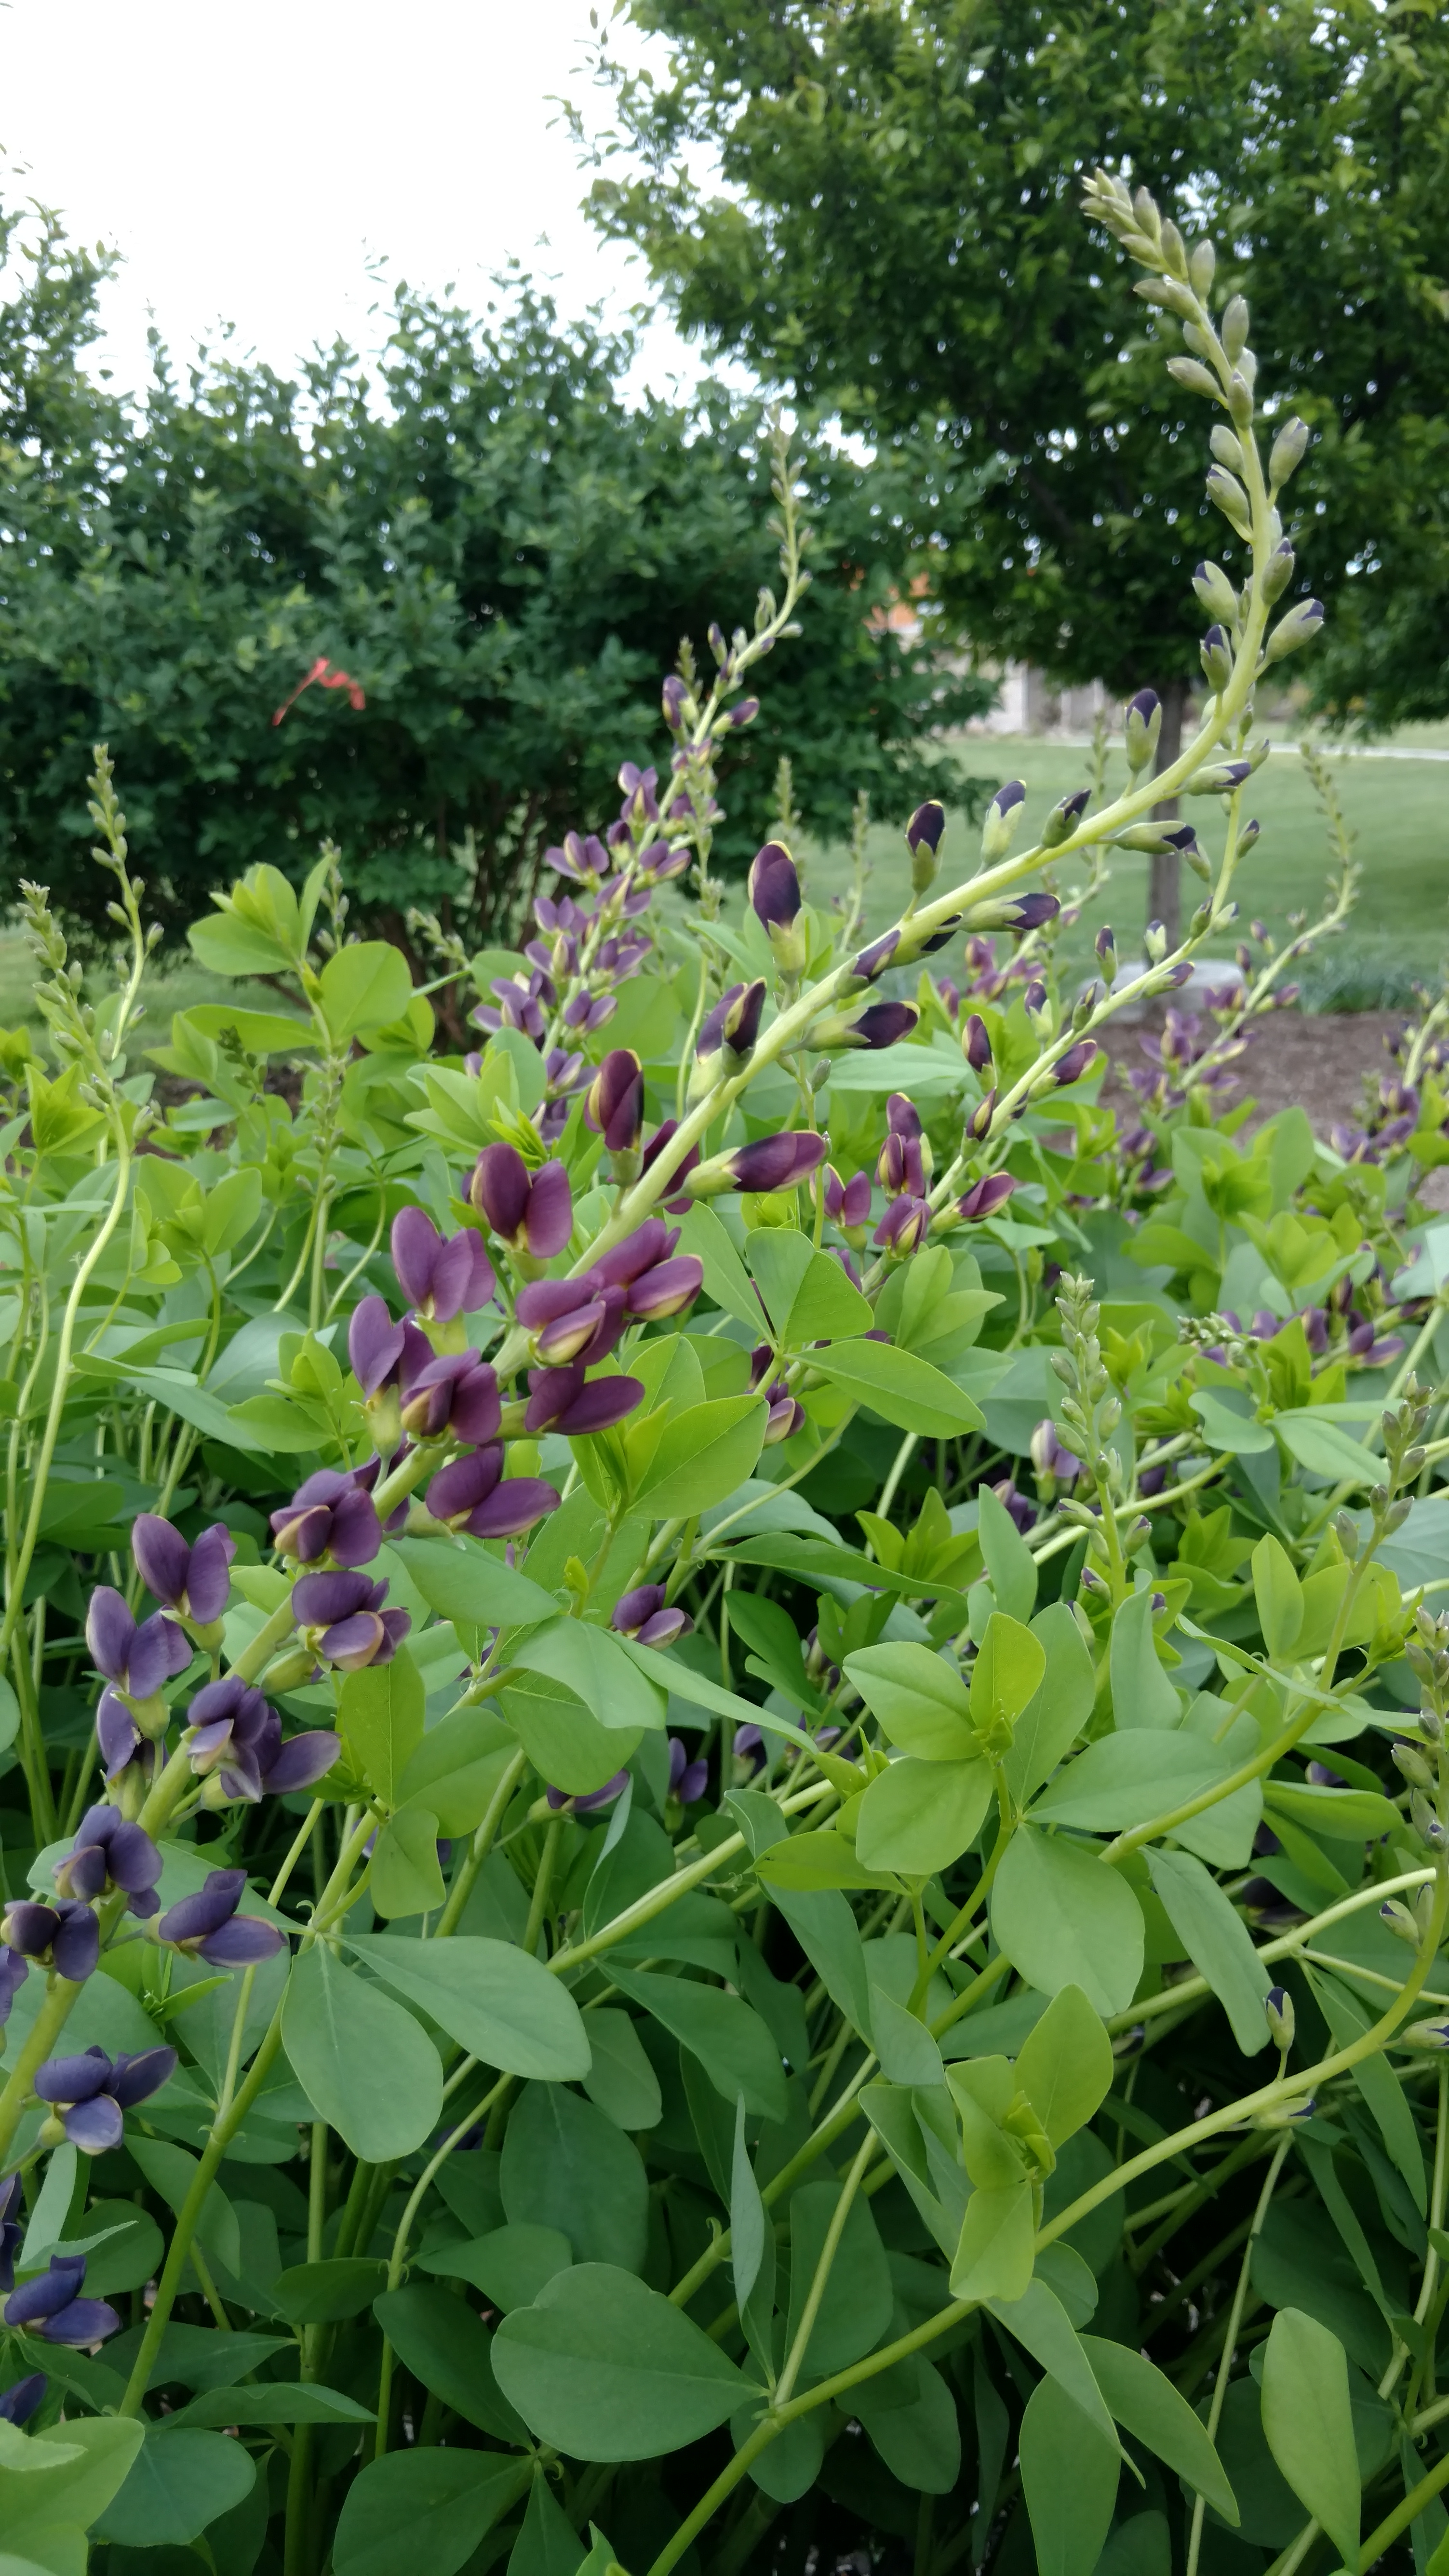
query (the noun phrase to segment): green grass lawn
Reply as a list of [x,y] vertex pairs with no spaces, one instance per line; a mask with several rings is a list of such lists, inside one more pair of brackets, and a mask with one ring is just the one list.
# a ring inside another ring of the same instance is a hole
[[[1362,871],[1362,890],[1347,932],[1309,963],[1302,977],[1305,1001],[1319,1006],[1394,1007],[1407,1000],[1411,978],[1436,979],[1449,944],[1449,761],[1334,756],[1334,769]],[[1262,838],[1241,869],[1236,889],[1243,921],[1260,916],[1280,938],[1290,913],[1318,911],[1330,861],[1325,828],[1306,773],[1290,740],[1280,738],[1253,784],[1248,811],[1262,823]],[[995,784],[1019,776],[1029,792],[1021,846],[1048,806],[1087,780],[1088,753],[1035,737],[971,736],[957,745],[968,771]],[[226,983],[206,973],[183,953],[163,968],[148,997],[148,1042],[165,1042],[171,1012],[223,997],[263,1009],[276,1006],[266,987]],[[1116,852],[1100,903],[1071,940],[1070,953],[1085,963],[1096,926],[1111,922],[1123,958],[1136,954],[1145,912],[1147,862],[1134,854]],[[871,827],[867,926],[877,930],[896,917],[909,892],[903,814]],[[21,937],[0,935],[0,1026],[35,1026],[33,963]],[[844,845],[814,843],[806,832],[800,842],[810,899],[822,903],[849,883],[849,860]],[[945,846],[946,883],[970,866],[977,843],[977,828],[953,817]],[[1199,799],[1188,808],[1206,849],[1221,848],[1222,808],[1212,799]],[[1414,750],[1449,747],[1449,725],[1405,727],[1395,745]],[[1126,784],[1125,762],[1114,750],[1107,770],[1109,794]],[[1185,874],[1185,894],[1194,897],[1197,881]]]

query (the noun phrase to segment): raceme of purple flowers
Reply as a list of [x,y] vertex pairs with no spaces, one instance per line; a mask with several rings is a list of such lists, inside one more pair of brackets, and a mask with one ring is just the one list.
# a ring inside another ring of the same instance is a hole
[[125,2111],[152,2097],[170,2078],[177,2065],[177,2051],[164,2045],[113,2059],[97,2045],[80,2054],[46,2060],[32,2078],[36,2098],[51,2107],[52,2116],[68,2141],[90,2155],[103,2154],[121,2143]]

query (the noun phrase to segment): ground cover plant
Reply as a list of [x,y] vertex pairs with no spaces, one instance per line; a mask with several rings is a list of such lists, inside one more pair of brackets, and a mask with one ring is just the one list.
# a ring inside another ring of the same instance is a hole
[[[123,966],[112,986],[76,968],[40,888],[25,897],[49,1052],[5,1038],[3,1787],[0,2544],[20,2570],[342,2576],[818,2566],[1078,2571],[1443,2565],[1449,2404],[1437,2391],[1449,2153],[1445,1549],[1447,1247],[1414,1192],[1446,1156],[1444,1005],[1424,1003],[1358,1125],[1321,1140],[1296,1108],[1245,1136],[1243,1049],[1311,941],[1244,942],[1245,990],[1168,1019],[1125,1118],[1100,1107],[1098,1032],[1123,1001],[1107,926],[1085,991],[1058,960],[1109,848],[1177,847],[1205,887],[1183,942],[1152,935],[1136,998],[1179,990],[1199,944],[1228,937],[1256,770],[1255,685],[1317,627],[1280,514],[1304,437],[1289,418],[1260,446],[1246,312],[1145,197],[1102,177],[1089,197],[1184,340],[1169,363],[1217,411],[1210,488],[1233,533],[1235,573],[1204,563],[1206,722],[1163,776],[1150,690],[1127,708],[1125,792],[1073,791],[1033,823],[1010,781],[963,859],[930,800],[910,817],[911,903],[884,936],[862,939],[859,890],[814,907],[782,836],[760,848],[737,906],[711,871],[718,762],[803,594],[802,536],[785,452],[775,450],[782,588],[664,681],[659,769],[623,768],[617,819],[558,844],[526,949],[468,954],[436,920],[412,926],[478,1043],[450,1054],[398,948],[352,935],[335,851],[304,882],[255,866],[191,930],[209,972],[269,981],[272,1006],[196,1004],[158,1038],[138,1019],[153,941],[107,756],[91,791]],[[687,870],[697,907],[682,930],[655,903]],[[1175,791],[1204,826],[1151,820]],[[1345,857],[1322,922],[1352,898]]]

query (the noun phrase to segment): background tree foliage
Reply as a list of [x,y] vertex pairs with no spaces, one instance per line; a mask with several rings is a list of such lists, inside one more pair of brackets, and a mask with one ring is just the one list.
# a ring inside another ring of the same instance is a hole
[[[1309,418],[1318,438],[1299,493],[1302,579],[1326,601],[1339,640],[1314,675],[1328,701],[1387,722],[1448,707],[1445,403],[1449,401],[1449,23],[1440,9],[1324,0],[1066,0],[1047,9],[1012,0],[910,0],[896,9],[797,0],[629,0],[632,18],[673,45],[668,75],[628,74],[604,50],[599,67],[618,114],[592,194],[600,225],[643,246],[684,323],[885,443],[935,430],[938,471],[917,486],[915,527],[942,535],[941,594],[981,650],[1028,659],[1066,682],[1103,678],[1117,691],[1196,679],[1201,628],[1186,577],[1197,557],[1224,555],[1224,526],[1205,504],[1189,403],[1153,355],[1162,330],[1104,281],[1127,265],[1076,213],[1082,175],[1098,162],[1123,171],[1220,246],[1219,301],[1243,291],[1276,402]],[[702,148],[717,160],[730,196],[696,176]],[[962,470],[977,478],[974,507],[952,485]],[[961,533],[941,526],[954,497]]]
[[[0,328],[0,781],[0,853],[8,879],[40,878],[74,920],[103,918],[87,853],[89,745],[103,735],[126,766],[131,819],[157,913],[170,930],[192,916],[210,886],[263,859],[300,873],[325,833],[342,845],[361,912],[398,937],[409,904],[436,906],[466,938],[506,933],[551,841],[607,818],[620,751],[644,763],[661,752],[658,687],[687,633],[700,644],[711,616],[748,620],[775,556],[762,407],[709,387],[689,406],[622,396],[631,343],[587,324],[564,327],[548,302],[520,281],[481,319],[402,290],[384,363],[372,375],[340,344],[285,379],[221,350],[180,381],[158,346],[155,379],[138,409],[81,372],[103,266],[74,253],[50,226]],[[924,732],[986,703],[980,683],[940,675],[928,644],[886,631],[878,613],[914,576],[906,470],[899,459],[865,468],[819,440],[801,458],[817,540],[807,633],[779,648],[766,715],[730,745],[720,859],[741,863],[766,834],[779,752],[790,745],[798,803],[813,826],[843,831],[858,789],[886,808],[961,786],[956,764],[920,746]],[[277,726],[273,715],[322,656],[362,686],[367,705],[312,688]]]

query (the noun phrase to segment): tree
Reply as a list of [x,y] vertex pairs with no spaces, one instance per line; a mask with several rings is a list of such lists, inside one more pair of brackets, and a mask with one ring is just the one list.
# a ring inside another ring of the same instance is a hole
[[[712,386],[690,404],[626,403],[617,390],[633,349],[592,324],[569,327],[520,280],[482,320],[404,292],[376,379],[340,346],[316,356],[293,383],[227,355],[204,357],[182,384],[158,349],[155,380],[136,414],[84,378],[78,360],[95,272],[72,271],[79,308],[43,345],[51,415],[0,449],[10,543],[0,558],[0,836],[6,879],[41,878],[73,919],[103,927],[84,792],[92,743],[104,739],[127,780],[127,809],[157,915],[173,930],[195,914],[207,890],[261,858],[301,875],[325,834],[341,844],[357,909],[404,943],[408,906],[428,905],[469,942],[508,934],[553,842],[609,818],[620,746],[644,763],[665,749],[658,690],[685,636],[745,617],[774,569],[765,412]],[[928,637],[902,638],[882,613],[917,575],[897,475],[813,440],[799,458],[816,544],[803,633],[778,647],[758,724],[732,738],[718,857],[740,866],[767,832],[779,753],[790,745],[798,804],[811,827],[843,831],[857,789],[905,812],[925,793],[963,793],[958,766],[925,738],[989,702],[980,682],[942,675]],[[28,387],[25,332],[15,331],[15,376]],[[347,687],[301,686],[319,664]]]
[[[980,652],[1029,659],[1062,680],[1155,685],[1164,698],[1163,759],[1173,750],[1203,631],[1188,579],[1198,557],[1225,557],[1223,524],[1205,504],[1192,398],[1162,375],[1160,337],[1176,327],[1131,306],[1122,256],[1079,221],[1080,179],[1099,162],[1145,183],[1191,235],[1209,229],[1227,249],[1218,295],[1248,294],[1264,373],[1319,434],[1296,497],[1305,522],[1300,575],[1357,638],[1373,633],[1388,563],[1427,614],[1449,589],[1442,432],[1431,427],[1449,404],[1449,19],[1430,7],[1385,11],[1372,0],[1057,0],[908,0],[891,8],[796,0],[630,0],[632,18],[671,42],[669,74],[627,73],[602,47],[598,67],[618,114],[599,141],[592,207],[603,229],[641,244],[683,323],[884,444],[934,432],[938,469],[918,490],[913,525],[928,540],[957,473],[974,474],[979,498],[941,547],[940,594]],[[1352,650],[1331,666],[1341,704],[1363,684]],[[690,173],[704,150],[717,158],[728,198]],[[1434,517],[1429,561],[1413,564],[1412,533]],[[1434,654],[1436,711],[1449,705],[1442,641]]]

